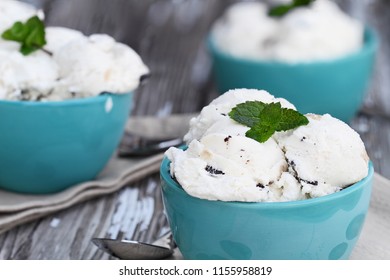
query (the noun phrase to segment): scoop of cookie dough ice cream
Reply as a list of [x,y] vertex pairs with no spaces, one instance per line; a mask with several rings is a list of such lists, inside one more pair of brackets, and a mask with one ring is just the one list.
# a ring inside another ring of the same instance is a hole
[[54,55],[54,60],[58,63],[60,77],[64,77],[59,82],[56,91],[60,91],[70,92],[77,97],[86,97],[95,95],[104,92],[123,93],[131,91],[137,88],[140,82],[140,77],[150,72],[147,67],[142,61],[139,55],[132,49],[126,45],[118,42],[108,35],[102,34],[95,34],[88,37],[83,37],[73,40],[59,48]]
[[51,58],[50,56],[42,51],[37,51],[27,56],[24,55],[17,51],[11,51],[0,49],[0,99],[17,100],[37,100],[44,99],[52,89],[58,77],[58,68],[55,62]]
[[85,37],[82,32],[72,29],[64,27],[50,26],[45,28],[46,38],[47,43],[46,44],[44,48],[48,51],[54,54],[58,52],[63,46],[72,41],[81,39]]
[[277,133],[274,137],[283,151],[289,164],[290,173],[294,175],[302,186],[302,192],[312,197],[317,197],[332,193],[357,182],[367,176],[368,172],[368,163],[369,159],[362,141],[358,133],[345,123],[327,114],[322,116],[311,114],[306,114],[310,124],[282,133]]
[[290,63],[309,62],[319,60],[326,60],[338,58],[352,53],[361,48],[363,41],[364,26],[361,22],[342,11],[337,4],[329,0],[317,0],[309,5],[295,8],[282,17],[273,17],[268,15],[268,6],[260,1],[238,2],[229,7],[222,17],[217,20],[212,28],[211,33],[213,41],[218,48],[228,54],[239,57],[253,60],[279,61]]
[[43,13],[30,4],[19,1],[11,0],[0,0],[0,15],[1,13],[0,22],[0,34],[4,32],[7,29],[11,27],[17,21],[24,21],[28,19],[33,16],[37,15],[42,18],[43,17]]
[[278,179],[283,170],[286,170],[287,166],[283,153],[272,138],[264,143],[260,143],[250,138],[243,136],[234,136],[218,133],[212,133],[205,136],[199,141],[195,139],[189,145],[188,149],[185,151],[173,148],[169,149],[166,153],[167,157],[172,161],[171,170],[172,174],[181,185],[187,193],[193,196],[211,200],[234,201],[273,201],[277,199],[274,195],[273,191],[269,187],[270,184]]
[[[195,139],[200,139],[209,129],[213,132],[217,132],[221,130],[231,129],[231,127],[236,127],[238,130],[246,132],[246,127],[238,124],[229,117],[228,114],[237,104],[249,101],[260,101],[265,103],[280,102],[282,107],[295,109],[294,105],[282,98],[275,98],[274,96],[263,90],[249,89],[236,89],[228,91],[215,99],[208,105],[203,108],[198,116],[191,119],[189,132],[184,136],[184,140],[188,143]],[[222,123],[216,123],[220,121]]]

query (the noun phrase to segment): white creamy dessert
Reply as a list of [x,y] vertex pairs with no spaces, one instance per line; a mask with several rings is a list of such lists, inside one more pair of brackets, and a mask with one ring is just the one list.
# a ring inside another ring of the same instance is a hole
[[0,99],[19,100],[37,100],[42,95],[49,95],[52,90],[53,86],[58,78],[58,66],[50,56],[42,51],[38,51],[26,56],[20,53],[17,49],[13,51],[4,50],[0,48]]
[[10,27],[14,22],[19,21],[24,21],[33,16],[36,15],[43,17],[42,11],[38,10],[31,5],[26,3],[14,0],[0,0],[0,33],[1,33]]
[[345,123],[327,114],[322,116],[311,114],[306,114],[309,120],[309,124],[284,133],[276,133],[274,137],[283,151],[291,169],[290,171],[299,178],[304,192],[308,189],[313,196],[320,196],[335,192],[364,178],[368,172],[367,168],[368,158],[364,145],[360,138],[360,136]]
[[83,33],[77,30],[72,29],[64,27],[52,26],[50,26],[45,29],[46,35],[46,40],[47,42],[44,49],[52,53],[57,53],[60,49],[62,47],[71,41],[81,39],[85,37]]
[[100,93],[106,91],[117,93],[127,92],[138,87],[140,81],[140,77],[148,73],[148,69],[143,63],[137,53],[127,46],[117,42],[110,36],[103,34],[95,34],[88,37],[83,37],[74,39],[60,47],[53,55],[54,60],[59,66],[59,74],[60,78],[55,93],[59,90],[59,94],[62,92],[69,92],[77,96],[83,97],[88,96],[93,92]]
[[277,132],[265,142],[261,143],[244,135],[249,128],[233,120],[227,115],[235,105],[248,101],[257,100],[267,103],[273,103],[280,102],[284,108],[294,109],[293,105],[282,99],[277,99],[265,91],[242,89],[228,91],[203,108],[199,116],[194,118],[190,122],[190,128],[185,138],[189,147],[185,150],[172,147],[165,154],[171,162],[170,169],[171,174],[189,195],[204,199],[227,201],[266,202],[291,201],[324,196],[341,190],[363,179],[368,173],[368,157],[363,143],[358,134],[345,123],[328,115],[307,114],[308,124],[283,132]]
[[215,132],[225,129],[230,131],[236,129],[238,130],[240,135],[244,135],[248,128],[238,124],[228,117],[226,116],[231,110],[234,107],[238,104],[247,101],[261,101],[265,103],[278,102],[282,103],[282,107],[295,109],[295,106],[283,98],[276,98],[264,90],[260,91],[253,89],[242,89],[240,90],[231,90],[215,99],[207,106],[203,108],[200,114],[197,118],[193,118],[190,122],[190,128],[188,132],[184,137],[184,140],[188,143],[194,139],[199,139],[204,135],[208,133]]
[[308,6],[296,8],[281,17],[269,17],[268,12],[268,6],[260,2],[239,2],[228,8],[223,17],[216,21],[211,32],[211,37],[217,48],[226,53],[239,57],[249,59],[295,63],[338,58],[354,52],[361,48],[363,41],[364,26],[357,20],[344,13],[335,3],[329,0],[316,0]]
[[[138,87],[142,76],[148,74],[149,70],[135,51],[127,45],[117,42],[107,34],[93,34],[87,37],[79,31],[63,27],[45,27],[46,43],[43,48],[27,55],[23,55],[19,50],[20,44],[16,42],[0,39],[0,99],[11,100],[46,101],[60,101],[75,98],[82,98],[96,96],[104,92],[117,93],[128,93]],[[1,33],[12,26],[16,21],[24,22],[33,16],[41,13],[32,6],[18,1],[8,0],[0,0],[0,29]]]

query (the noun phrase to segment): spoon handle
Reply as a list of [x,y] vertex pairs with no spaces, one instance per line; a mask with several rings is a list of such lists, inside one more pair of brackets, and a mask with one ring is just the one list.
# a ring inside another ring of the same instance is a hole
[[164,151],[170,147],[175,146],[180,146],[185,142],[180,138],[158,139],[153,139],[133,134],[127,132],[124,136],[122,141],[118,149],[118,157],[137,157],[148,156],[156,154]]
[[167,148],[174,146],[180,146],[184,143],[182,139],[189,128],[189,121],[199,113],[193,113],[191,114],[179,114],[167,116],[162,118],[150,116],[135,116],[130,117],[126,125],[126,129],[118,149],[118,157],[139,157],[148,156],[165,151]]

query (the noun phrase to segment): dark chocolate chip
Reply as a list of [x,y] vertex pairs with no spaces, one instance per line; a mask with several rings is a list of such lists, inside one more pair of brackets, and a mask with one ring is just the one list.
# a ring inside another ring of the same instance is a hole
[[212,167],[213,166],[207,165],[205,168],[205,170],[211,174],[216,175],[223,175],[226,174],[222,171]]
[[266,188],[265,187],[263,184],[259,183],[255,186],[262,189]]

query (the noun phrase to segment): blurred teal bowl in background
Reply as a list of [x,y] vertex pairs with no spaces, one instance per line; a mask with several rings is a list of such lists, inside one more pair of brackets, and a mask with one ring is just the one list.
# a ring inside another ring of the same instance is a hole
[[364,45],[359,51],[337,59],[331,60],[292,64],[280,62],[253,60],[240,58],[224,53],[216,47],[211,37],[208,38],[208,47],[213,63],[213,71],[216,84],[219,92],[223,93],[230,89],[241,88],[253,88],[266,90],[275,96],[284,98],[294,104],[300,112],[305,113],[329,114],[346,122],[350,121],[356,114],[362,105],[369,86],[370,79],[372,75],[375,56],[378,46],[378,39],[376,33],[367,27],[364,36]]
[[37,194],[55,193],[81,182],[94,179],[107,163],[118,145],[124,131],[125,124],[131,110],[133,93],[121,94],[112,94],[106,93],[95,97],[54,102],[6,101],[0,99],[0,188],[15,192]]
[[359,237],[368,209],[371,193],[371,188],[374,170],[370,162],[368,176],[359,182],[337,193],[318,198],[299,201],[285,202],[263,202],[257,203],[212,201],[193,197],[187,194],[175,180],[171,178],[169,168],[170,161],[164,157],[160,169],[162,196],[166,214],[176,243],[185,259],[276,259],[286,260],[291,259],[348,259]]

